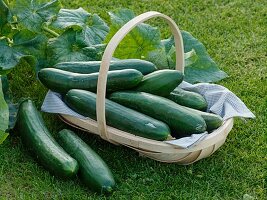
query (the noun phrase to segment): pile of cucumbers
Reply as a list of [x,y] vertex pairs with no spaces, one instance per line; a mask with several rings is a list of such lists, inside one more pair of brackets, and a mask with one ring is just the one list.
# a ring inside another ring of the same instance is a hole
[[[210,132],[220,126],[223,121],[220,116],[210,113],[205,112],[207,109],[207,102],[200,94],[184,90],[177,87],[183,80],[183,74],[175,70],[157,70],[155,65],[147,61],[136,59],[126,59],[126,60],[111,61],[110,69],[107,76],[106,117],[107,124],[118,129],[146,138],[161,141],[165,140],[170,136],[178,138],[207,131]],[[32,153],[37,160],[41,164],[51,173],[64,178],[71,178],[78,175],[89,188],[102,193],[110,193],[115,188],[115,181],[111,171],[103,160],[84,142],[73,132],[65,129],[59,132],[58,137],[58,141],[54,139],[47,128],[40,114],[31,100],[25,100],[20,104],[16,126],[20,133],[23,143]],[[51,68],[42,69],[38,74],[39,79],[45,87],[51,90],[62,94],[65,102],[70,108],[83,115],[96,120],[96,91],[100,65],[100,61],[89,61],[87,62],[68,62],[60,63]]]
[[[106,97],[106,120],[108,125],[133,134],[138,136],[161,141],[165,140],[170,136],[177,138],[205,132],[206,131],[210,132],[220,126],[223,121],[220,116],[210,113],[205,112],[207,109],[207,101],[199,94],[194,92],[183,90],[177,86],[183,81],[183,75],[180,71],[166,69],[164,70],[157,70],[157,68],[153,63],[138,59],[125,59],[111,62],[107,78]],[[96,119],[96,91],[99,72],[101,61],[88,61],[86,62],[65,62],[57,64],[52,68],[46,68],[41,70],[38,74],[39,79],[45,87],[51,90],[63,94],[65,102],[71,109],[87,117]]]

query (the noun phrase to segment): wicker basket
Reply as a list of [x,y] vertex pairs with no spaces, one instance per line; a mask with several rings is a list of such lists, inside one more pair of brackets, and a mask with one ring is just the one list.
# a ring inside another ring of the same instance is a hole
[[112,57],[115,50],[120,42],[125,36],[128,33],[137,25],[149,19],[156,17],[162,17],[169,25],[174,37],[176,52],[176,70],[184,71],[184,54],[182,37],[178,27],[172,19],[165,15],[155,11],[151,11],[142,14],[129,21],[114,35],[107,46],[103,55],[99,73],[97,92],[97,104],[96,102],[97,121],[89,119],[85,120],[66,115],[60,115],[60,118],[65,122],[72,126],[83,130],[92,133],[99,135],[102,138],[114,144],[120,144],[136,150],[142,155],[158,161],[171,163],[174,162],[181,164],[189,164],[211,155],[224,143],[228,134],[232,128],[233,124],[233,118],[224,121],[223,125],[208,135],[203,141],[192,147],[187,149],[183,149],[173,145],[171,145],[161,141],[157,141],[137,136],[106,125],[105,112],[105,100],[106,90],[107,74]]

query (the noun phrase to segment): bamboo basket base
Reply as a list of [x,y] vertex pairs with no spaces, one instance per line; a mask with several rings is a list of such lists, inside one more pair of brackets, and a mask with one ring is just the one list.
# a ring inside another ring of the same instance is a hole
[[[120,144],[128,147],[134,150],[139,152],[140,155],[162,162],[171,163],[176,163],[186,165],[193,163],[199,160],[207,157],[213,154],[217,149],[223,145],[229,133],[233,126],[233,117],[223,122],[222,126],[210,133],[206,138],[196,145],[192,147],[187,149],[183,149],[173,145],[171,145],[161,141],[157,141],[137,136],[117,129],[109,126],[107,126],[107,132],[110,139],[102,138],[116,145]],[[67,115],[59,115],[60,118],[66,123],[74,127],[87,132],[99,135],[96,121],[89,119],[81,119],[77,118]]]

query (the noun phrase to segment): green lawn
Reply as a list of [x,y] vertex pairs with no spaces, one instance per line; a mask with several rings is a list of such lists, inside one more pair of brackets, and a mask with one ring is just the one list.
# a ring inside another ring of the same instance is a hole
[[[96,137],[79,131],[80,136],[105,160],[113,172],[118,186],[115,192],[110,197],[98,196],[82,185],[78,179],[70,180],[64,180],[52,176],[34,161],[22,145],[19,136],[15,133],[0,146],[0,199],[130,199],[224,199],[267,199],[266,186],[267,159],[266,155],[267,149],[267,23],[267,3],[260,0],[234,0],[230,1],[222,0],[215,1],[207,0],[175,0],[171,1],[157,0],[150,1],[146,0],[133,1],[97,0],[86,1],[78,0],[64,0],[62,5],[66,8],[75,8],[82,7],[92,13],[97,13],[107,21],[109,20],[107,12],[116,8],[124,7],[132,9],[138,14],[151,10],[161,11],[175,20],[181,29],[189,31],[207,47],[209,53],[225,72],[229,73],[229,78],[219,82],[239,96],[257,117],[256,120],[249,120],[245,122],[240,120],[235,121],[234,127],[224,145],[213,155],[194,164],[187,166],[182,166],[175,164],[164,164],[143,157],[139,157],[137,153],[127,148],[120,146],[115,146]],[[31,69],[22,64],[11,73],[9,77],[11,81],[11,89],[16,98],[29,96],[34,100],[39,108],[47,90],[37,82]],[[48,114],[43,114],[47,125],[54,135],[65,126],[58,118]],[[167,25],[154,19],[152,23],[160,27],[166,37],[168,33]]]

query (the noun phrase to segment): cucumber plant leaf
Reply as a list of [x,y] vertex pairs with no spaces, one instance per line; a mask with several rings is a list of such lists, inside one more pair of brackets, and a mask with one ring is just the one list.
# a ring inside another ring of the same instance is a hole
[[[227,76],[227,74],[219,69],[217,65],[211,58],[208,54],[204,45],[195,38],[189,33],[185,31],[181,31],[183,39],[185,55],[185,81],[192,83],[201,82],[215,82],[221,80]],[[176,55],[174,44],[175,46],[173,37],[169,38],[161,41],[161,48],[154,50],[149,53],[148,60],[154,63],[157,67],[162,69],[167,68],[174,69],[175,65],[175,58],[176,60],[175,53]]]
[[21,61],[24,60],[31,66],[35,67],[36,65],[36,61],[35,57],[31,55],[27,55],[22,53],[15,48],[11,47],[5,38],[4,40],[0,40],[0,52],[5,52],[0,54],[0,74],[6,74]]
[[82,27],[87,26],[87,22],[91,14],[86,11],[82,8],[77,8],[79,9],[60,9],[60,10],[55,21],[52,24],[52,26],[54,26],[58,28],[65,28],[74,26],[78,26]]
[[[187,52],[184,54],[185,62],[185,67],[192,65],[196,62],[197,62],[198,58],[198,56],[195,50],[193,48],[191,51]],[[173,57],[173,60],[175,60],[175,57]]]
[[10,4],[11,6],[11,10],[12,14],[16,17],[18,22],[28,29],[34,32],[41,32],[44,23],[52,20],[57,14],[60,8],[60,4],[58,0],[53,0],[49,2],[45,0],[15,0]]
[[4,25],[8,22],[8,16],[9,10],[7,6],[3,0],[0,0],[0,32],[1,34],[1,30]]
[[19,105],[20,104],[13,103],[13,99],[12,95],[9,90],[9,86],[7,76],[0,76],[0,82],[2,79],[2,92],[3,92],[6,103],[8,105],[9,111],[9,121],[8,130],[13,129],[15,125],[17,117],[17,113]]
[[0,74],[0,80],[2,83],[2,91],[5,97],[6,97],[6,95],[8,92],[9,87],[8,83],[7,76],[2,76],[4,75],[1,76]]
[[[127,35],[120,43],[114,54],[115,57],[123,59],[132,58],[147,58],[149,52],[154,50],[160,47],[160,33],[159,29],[151,26],[147,24],[142,23],[135,28],[129,33]],[[136,16],[131,10],[126,9],[122,9],[114,12],[109,12],[110,17],[112,25],[111,24],[110,32],[107,37],[106,41],[108,42],[117,31],[126,23],[130,20]]]
[[184,47],[185,52],[187,52],[193,49],[194,49],[198,57],[198,58],[195,62],[190,64],[185,67],[185,81],[192,83],[201,82],[215,82],[223,79],[227,77],[226,73],[219,69],[218,65],[214,62],[207,52],[205,47],[200,41],[195,38],[189,33],[185,31],[182,31],[182,35],[183,39]]
[[28,30],[24,29],[14,35],[13,40],[13,48],[22,53],[26,55],[30,55],[35,56],[37,59],[38,57],[37,61],[36,70],[38,71],[42,68],[47,67],[46,56],[46,48],[48,39],[44,34],[40,34],[34,33]]
[[[162,47],[150,52],[147,58],[147,60],[153,63],[157,66],[158,69],[174,69],[175,67],[176,51],[174,46],[173,45],[169,47],[171,48],[165,48],[165,46],[162,46]],[[198,56],[193,48],[192,50],[184,54],[185,62],[185,67],[191,65],[197,61],[198,57]]]
[[50,65],[53,65],[60,62],[75,61],[84,61],[97,60],[99,59],[99,55],[98,48],[94,48],[94,46],[92,46],[88,47],[85,42],[83,43],[82,44],[80,40],[79,42],[76,36],[80,34],[81,30],[79,30],[67,29],[63,34],[56,38],[49,39],[48,44],[48,53],[47,53]]
[[[161,41],[161,47],[156,49],[153,51],[149,52],[149,54],[147,58],[147,60],[153,63],[160,69],[167,69],[165,68],[173,69],[175,68],[176,52],[175,46],[174,45],[174,41],[173,37],[170,37],[170,38],[162,40]],[[191,49],[191,51],[189,51],[184,54],[185,62],[185,67],[191,65],[197,61],[198,57],[194,49]]]
[[2,88],[2,79],[0,75],[0,123],[0,144],[6,139],[9,134],[6,132],[8,128],[9,124],[9,109],[7,104],[6,104]]
[[79,9],[61,9],[58,14],[57,18],[52,24],[54,27],[59,28],[66,28],[78,26],[83,30],[77,35],[77,39],[81,41],[86,43],[87,46],[98,44],[102,43],[106,36],[109,31],[109,27],[107,25],[97,14],[93,14],[89,13],[82,8],[77,8]]

